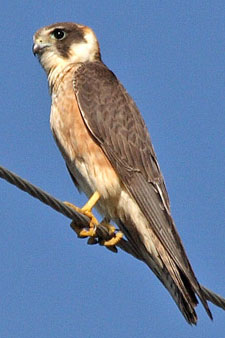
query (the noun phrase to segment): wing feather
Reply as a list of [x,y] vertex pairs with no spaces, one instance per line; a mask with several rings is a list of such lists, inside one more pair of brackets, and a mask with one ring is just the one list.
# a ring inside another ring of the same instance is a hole
[[150,226],[172,259],[189,281],[193,288],[200,298],[209,315],[211,316],[207,303],[202,295],[201,289],[190,264],[170,213],[170,205],[168,196],[164,181],[150,138],[147,128],[135,103],[111,71],[101,62],[93,62],[84,64],[76,71],[74,79],[74,88],[79,107],[85,122],[90,132],[103,150],[122,181],[139,206],[148,221]]

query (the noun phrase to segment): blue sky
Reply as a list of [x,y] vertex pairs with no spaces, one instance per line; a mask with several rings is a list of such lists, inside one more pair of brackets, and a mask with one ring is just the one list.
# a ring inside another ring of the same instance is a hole
[[[224,1],[110,1],[88,0],[84,2],[66,1],[15,1],[1,5],[0,155],[1,164],[62,200],[68,200],[80,206],[87,200],[75,189],[52,137],[49,126],[50,101],[45,74],[31,52],[33,33],[42,26],[61,21],[73,21],[91,26],[98,36],[104,61],[115,73],[135,100],[143,115],[151,134],[152,139],[169,191],[173,216],[197,276],[202,284],[225,296],[224,244],[225,200],[225,139],[224,74],[225,12]],[[86,240],[78,240],[69,227],[69,220],[4,181],[0,181],[0,336],[5,338],[12,337],[66,337],[147,337],[202,338],[223,337],[225,330],[225,312],[211,305],[214,321],[209,320],[201,305],[197,308],[199,319],[197,327],[190,327],[184,320],[167,292],[145,265],[122,252],[116,255],[101,247],[86,245]]]

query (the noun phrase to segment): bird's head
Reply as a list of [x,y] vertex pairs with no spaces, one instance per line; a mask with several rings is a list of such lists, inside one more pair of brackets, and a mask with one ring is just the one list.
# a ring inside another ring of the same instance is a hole
[[33,36],[33,51],[34,55],[38,56],[40,62],[47,74],[48,75],[55,67],[62,69],[61,70],[70,64],[77,63],[84,63],[82,62],[101,60],[100,51],[98,42],[94,32],[88,27],[83,25],[67,22],[62,23],[56,23],[39,29]]

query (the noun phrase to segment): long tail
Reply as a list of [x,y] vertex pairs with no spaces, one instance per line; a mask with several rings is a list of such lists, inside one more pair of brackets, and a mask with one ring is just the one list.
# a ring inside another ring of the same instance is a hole
[[200,287],[201,287],[202,292],[207,300],[214,304],[215,305],[225,310],[225,298],[219,295],[207,288],[201,285]]
[[[134,231],[130,232],[128,229],[135,229],[135,224],[131,227],[124,226],[121,220],[119,225],[121,229],[125,234],[130,244],[134,249],[142,257],[141,260],[144,261],[155,274],[169,292],[181,312],[188,323],[193,325],[197,323],[197,315],[195,309],[198,303],[196,295],[198,295],[206,310],[206,311],[212,320],[212,316],[207,304],[207,300],[214,301],[218,305],[213,297],[213,294],[211,293],[205,288],[199,285],[194,275],[192,280],[189,280],[183,272],[179,268],[158,240],[154,237],[154,246],[157,248],[158,256],[149,252],[139,235],[138,230],[135,234]],[[131,222],[130,218],[128,222]],[[224,304],[225,306],[225,299]]]
[[169,292],[181,312],[188,323],[192,325],[197,323],[197,315],[195,309],[198,303],[198,301],[196,296],[196,292],[190,282],[186,277],[179,269],[168,255],[166,265],[165,262],[160,272],[158,267],[158,273],[152,269],[151,260],[148,258],[144,260],[147,264],[153,271],[159,279]]

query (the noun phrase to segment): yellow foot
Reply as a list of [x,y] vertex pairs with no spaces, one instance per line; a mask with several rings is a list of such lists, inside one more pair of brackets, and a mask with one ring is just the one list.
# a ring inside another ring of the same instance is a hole
[[73,209],[78,212],[90,218],[89,230],[83,229],[82,229],[73,222],[72,228],[73,228],[79,237],[84,237],[82,238],[89,237],[95,237],[96,235],[96,228],[98,224],[99,223],[95,217],[92,212],[92,209],[100,198],[100,194],[96,191],[82,208],[77,207],[71,203],[69,202],[64,202],[65,204]]
[[[89,243],[91,244],[95,244],[94,238],[96,235],[96,231],[94,227],[90,227],[89,229],[80,228],[79,226],[74,223],[76,222],[72,222],[71,225],[71,226],[75,232],[76,232],[78,237],[83,238],[90,237],[90,239],[93,239],[93,243]],[[79,209],[75,211],[77,211],[80,212],[81,208],[79,211]]]
[[107,229],[109,234],[110,237],[112,237],[108,240],[102,240],[101,239],[100,244],[105,246],[108,247],[114,246],[122,239],[123,235],[124,234],[120,231],[116,232],[116,228],[108,223],[106,220],[103,220],[101,223],[101,225],[103,225],[108,228]]
[[63,202],[68,206],[80,213],[90,218],[89,229],[85,229],[80,227],[73,222],[72,221],[71,226],[76,233],[77,233],[78,237],[83,237],[81,238],[89,237],[88,244],[94,244],[99,243],[105,246],[111,250],[115,252],[117,251],[115,245],[120,241],[123,236],[123,233],[119,231],[117,233],[114,226],[110,225],[106,219],[105,219],[100,223],[107,228],[108,236],[109,239],[105,240],[98,237],[96,233],[96,228],[98,227],[99,223],[93,214],[92,209],[100,198],[100,194],[96,191],[82,208],[79,208],[69,202]]

